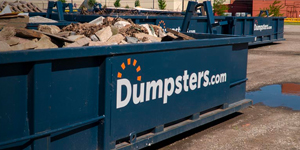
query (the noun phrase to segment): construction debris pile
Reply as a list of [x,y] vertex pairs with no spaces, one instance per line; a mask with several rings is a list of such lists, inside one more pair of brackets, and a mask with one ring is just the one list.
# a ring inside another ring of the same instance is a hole
[[5,7],[9,7],[10,11],[13,12],[43,12],[42,9],[39,8],[30,2],[21,1],[11,2],[4,1],[0,2],[0,12],[4,11]]
[[91,22],[82,24],[80,23],[75,24],[71,24],[61,29],[54,25],[40,25],[37,30],[31,30],[23,28],[5,27],[3,29],[0,33],[0,51],[28,50],[29,49],[45,49],[63,47],[72,47],[93,46],[116,45],[138,43],[148,43],[165,41],[180,40],[188,40],[193,38],[183,34],[169,29],[172,33],[165,33],[161,27],[154,25],[145,24],[139,25],[135,24],[130,20],[126,20],[119,18],[103,17],[99,17]]

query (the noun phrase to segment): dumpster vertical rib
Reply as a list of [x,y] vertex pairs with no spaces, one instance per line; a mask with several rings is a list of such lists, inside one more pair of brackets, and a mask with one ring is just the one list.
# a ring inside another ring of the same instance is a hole
[[[39,62],[35,64],[34,65],[32,71],[32,82],[31,84],[33,85],[30,90],[30,94],[32,94],[32,96],[30,100],[29,99],[32,109],[28,111],[31,111],[29,118],[31,121],[29,124],[30,130],[30,134],[33,135],[43,131],[51,129],[50,124],[51,121],[50,116],[51,106],[50,104],[51,100],[51,96],[49,93],[51,90],[51,72],[52,66],[51,62]],[[34,149],[50,149],[50,138],[49,136],[45,136],[45,137],[38,139],[33,142],[32,147]]]

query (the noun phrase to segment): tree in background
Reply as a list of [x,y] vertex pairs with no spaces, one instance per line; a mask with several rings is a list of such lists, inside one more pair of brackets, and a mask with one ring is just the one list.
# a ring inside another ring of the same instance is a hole
[[126,8],[130,8],[128,5],[128,4],[124,7]]
[[223,16],[226,11],[227,9],[228,11],[228,6],[224,5],[225,0],[215,0],[213,4],[214,13],[218,15],[219,16]]
[[121,0],[116,0],[114,3],[115,8],[116,7],[120,7],[121,6],[120,1]]
[[[270,16],[283,16],[283,15],[281,12],[280,14],[280,10],[284,8],[285,7],[283,4],[279,4],[282,2],[281,1],[275,0],[270,6],[269,4],[269,8],[265,8],[261,10],[267,11],[266,10],[268,11]],[[265,14],[261,15],[264,16],[265,16]]]
[[158,0],[158,3],[159,9],[164,10],[165,9],[167,5],[166,6],[166,1],[164,0]]
[[60,1],[62,3],[66,3],[66,0],[57,0]]
[[88,3],[89,6],[91,7],[95,6],[96,2],[96,0],[89,0]]
[[135,7],[141,6],[140,5],[140,0],[135,0]]

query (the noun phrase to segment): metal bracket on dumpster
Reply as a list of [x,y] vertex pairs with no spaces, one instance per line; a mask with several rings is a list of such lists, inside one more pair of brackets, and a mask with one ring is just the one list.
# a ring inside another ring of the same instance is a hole
[[58,21],[64,21],[64,13],[66,8],[68,7],[69,9],[69,13],[73,13],[74,12],[73,9],[73,4],[71,3],[62,3],[59,1],[55,2],[53,1],[49,1],[48,4],[47,12],[46,16],[47,18],[51,18],[52,12],[53,12],[53,8],[56,7],[57,9],[58,17]]
[[[102,4],[100,3],[95,3],[95,5],[93,7],[93,11],[98,12],[96,11],[102,10]],[[98,7],[98,8],[97,9],[97,7]]]
[[259,17],[262,17],[262,14],[265,13],[267,17],[269,17],[269,13],[268,10],[260,10]]
[[[226,25],[228,24],[227,21],[223,21],[221,22],[215,23],[214,14],[213,16],[212,6],[210,1],[205,1],[202,3],[192,2],[194,1],[189,1],[186,11],[182,26],[182,32],[187,32],[188,30],[189,25],[192,17],[194,13],[198,10],[198,7],[203,6],[204,6],[204,10],[205,10],[207,14],[208,28],[208,33],[215,33],[215,32],[214,28],[218,26]],[[205,13],[201,12],[202,15]]]
[[130,133],[129,137],[130,135],[130,141],[128,142],[133,143],[135,143],[137,136],[135,132],[131,132],[133,133]]

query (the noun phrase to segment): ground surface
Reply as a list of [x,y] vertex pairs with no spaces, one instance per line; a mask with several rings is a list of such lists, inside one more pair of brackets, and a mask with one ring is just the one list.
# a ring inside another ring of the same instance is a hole
[[[273,108],[259,104],[258,104],[222,119],[213,122],[166,141],[162,142],[149,149],[174,150],[238,150],[242,149],[247,150],[259,149],[276,150],[281,150],[285,149],[290,150],[300,150],[300,111],[295,111],[288,108]],[[280,42],[277,44],[266,45],[258,47],[253,47],[249,50],[248,63],[248,72],[247,91],[251,91],[256,90],[263,86],[288,82],[293,82],[300,83],[300,26],[285,25],[285,35],[286,41]],[[300,97],[299,99],[299,106],[300,104]]]

